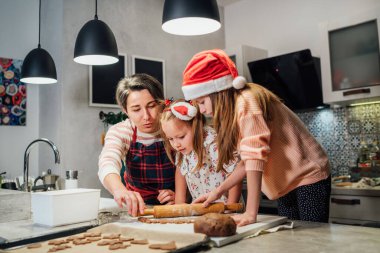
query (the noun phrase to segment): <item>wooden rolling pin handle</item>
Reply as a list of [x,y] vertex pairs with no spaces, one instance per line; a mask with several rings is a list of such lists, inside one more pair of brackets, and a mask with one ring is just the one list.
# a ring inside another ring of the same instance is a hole
[[225,206],[225,210],[238,212],[243,210],[243,204],[241,203],[234,203],[230,204],[226,204]]
[[154,209],[153,208],[151,209],[144,209],[144,213],[141,215],[154,215]]
[[243,210],[243,203],[234,203],[225,205],[219,201],[218,203],[214,203],[209,206],[205,208],[200,204],[181,204],[173,205],[153,206],[155,208],[145,209],[143,215],[152,215],[156,218],[179,217],[196,215],[200,215],[211,212],[222,213],[225,211],[232,211],[237,212]]
[[225,209],[224,205],[225,204],[220,202],[218,203],[214,203],[207,207],[203,207],[203,203],[191,204],[180,204],[170,205],[154,206],[154,217],[157,218],[183,217],[190,216],[202,215],[206,213],[223,213]]

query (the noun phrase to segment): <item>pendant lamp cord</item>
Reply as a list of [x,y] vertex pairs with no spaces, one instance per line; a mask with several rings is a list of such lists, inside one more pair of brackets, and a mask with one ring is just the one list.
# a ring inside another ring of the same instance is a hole
[[97,0],[95,0],[95,14],[94,19],[98,20],[97,11]]
[[39,0],[39,33],[38,37],[39,35],[38,40],[38,48],[42,47],[40,45],[40,34],[41,20],[41,0]]

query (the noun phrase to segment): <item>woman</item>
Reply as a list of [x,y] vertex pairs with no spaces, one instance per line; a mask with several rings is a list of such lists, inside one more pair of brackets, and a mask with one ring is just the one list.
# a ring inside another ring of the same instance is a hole
[[[143,213],[145,207],[145,203],[150,205],[161,204],[170,204],[174,203],[174,197],[175,167],[171,162],[167,155],[161,138],[159,134],[159,121],[163,106],[162,102],[164,98],[161,84],[154,78],[145,74],[137,74],[122,79],[118,84],[116,92],[116,100],[122,111],[129,116],[126,120],[115,125],[109,129],[105,138],[105,143],[99,158],[99,168],[98,175],[100,180],[104,186],[114,197],[119,206],[126,204],[129,214],[136,216],[138,212]],[[123,160],[127,168],[124,174],[126,185],[123,185],[119,174],[122,166]]]
[[330,182],[330,168],[328,158],[324,150],[307,129],[299,118],[291,111],[270,91],[256,84],[246,84],[244,77],[239,77],[235,65],[222,50],[216,49],[201,52],[195,55],[188,64],[184,72],[184,78],[182,89],[187,100],[192,100],[199,105],[201,113],[212,116],[217,134],[217,142],[219,153],[218,169],[233,158],[233,154],[237,149],[245,166],[238,166],[227,180],[212,192],[198,198],[195,202],[204,202],[205,206],[221,196],[221,194],[232,187],[246,175],[248,192],[246,210],[244,214],[233,216],[239,226],[256,222],[260,196],[260,189],[269,199],[278,199],[279,214],[294,219],[327,222],[329,210]]

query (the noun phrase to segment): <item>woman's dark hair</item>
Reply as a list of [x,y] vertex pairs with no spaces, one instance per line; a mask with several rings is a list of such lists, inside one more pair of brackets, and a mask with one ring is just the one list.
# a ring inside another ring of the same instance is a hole
[[164,96],[163,92],[162,85],[158,80],[151,76],[147,74],[135,74],[131,76],[126,77],[119,81],[116,91],[116,100],[119,106],[126,111],[127,101],[130,92],[135,91],[139,91],[147,89],[154,99],[159,102],[164,100]]

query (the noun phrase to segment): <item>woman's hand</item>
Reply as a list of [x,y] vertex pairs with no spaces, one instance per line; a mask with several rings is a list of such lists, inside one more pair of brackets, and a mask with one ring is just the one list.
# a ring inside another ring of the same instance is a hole
[[257,217],[253,215],[248,213],[249,212],[244,212],[246,213],[231,216],[235,221],[238,227],[243,226],[257,222],[256,221],[256,219]]
[[162,204],[171,205],[175,203],[175,192],[169,189],[161,189],[163,190],[159,190],[159,195],[158,193],[157,200]]
[[114,190],[113,195],[115,200],[120,208],[122,208],[124,203],[124,205],[126,205],[129,214],[133,216],[137,216],[139,211],[140,215],[144,213],[145,205],[144,201],[141,196],[139,192],[130,191],[125,188],[122,189]]
[[213,191],[202,195],[197,198],[192,202],[195,203],[202,203],[203,201],[203,206],[206,207],[210,205],[210,204],[216,200],[217,200],[221,197],[223,193],[219,191],[217,190],[219,189],[214,189]]

